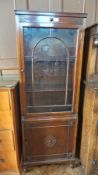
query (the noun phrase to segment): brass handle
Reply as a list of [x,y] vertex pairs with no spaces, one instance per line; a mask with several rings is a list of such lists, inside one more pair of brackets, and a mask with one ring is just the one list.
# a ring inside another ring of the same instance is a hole
[[6,161],[4,159],[0,159],[0,163],[2,163]]

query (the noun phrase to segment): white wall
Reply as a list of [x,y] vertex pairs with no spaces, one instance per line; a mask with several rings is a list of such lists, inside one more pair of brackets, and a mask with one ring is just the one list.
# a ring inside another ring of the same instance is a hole
[[16,56],[16,34],[15,19],[13,8],[13,0],[0,0],[0,58],[15,58]]
[[84,12],[84,6],[85,0],[63,0],[64,8],[63,6],[65,13],[66,11],[69,12],[80,12],[80,13]]
[[98,0],[86,0],[85,3],[85,11],[88,15],[87,16],[87,20],[86,25],[89,26],[95,23],[96,21],[96,13],[97,9],[96,5],[96,1],[98,1]]
[[[16,46],[16,29],[15,24],[14,5],[14,0],[0,0],[0,63],[0,67],[2,67],[2,60],[1,58],[15,58],[13,59],[11,59],[11,64],[12,66],[12,61],[16,61],[15,60],[16,57],[17,59]],[[88,14],[87,22],[87,26],[94,24],[96,22],[98,22],[98,0],[28,0],[29,4],[29,9],[31,10],[35,10],[56,11],[76,12],[87,12]],[[26,10],[27,9],[27,5],[26,0],[16,0],[16,9],[22,10]],[[97,1],[97,6],[96,4]],[[9,62],[8,64],[10,64]]]
[[98,0],[96,0],[96,7],[95,11],[96,15],[95,14],[96,19],[96,23],[98,23]]

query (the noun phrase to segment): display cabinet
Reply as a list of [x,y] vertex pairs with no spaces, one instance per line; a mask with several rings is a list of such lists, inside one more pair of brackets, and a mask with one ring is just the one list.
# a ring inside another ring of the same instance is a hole
[[84,37],[84,18],[86,18],[86,14],[59,13],[31,12],[22,12],[16,11],[17,40],[18,56],[19,60],[20,80],[21,109],[22,117],[23,145],[23,166],[26,167],[36,164],[51,163],[62,162],[74,159],[75,155],[75,147],[77,131],[78,115],[78,109],[79,93],[81,73],[82,57],[82,52]]

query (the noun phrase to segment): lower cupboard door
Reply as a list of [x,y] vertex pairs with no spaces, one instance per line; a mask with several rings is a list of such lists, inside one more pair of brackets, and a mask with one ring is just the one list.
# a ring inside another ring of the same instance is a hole
[[27,123],[23,124],[24,136],[24,160],[27,161],[40,161],[40,160],[44,161],[56,159],[72,159],[74,155],[74,151],[76,138],[76,130],[77,124],[76,120],[66,120],[68,121],[56,122],[46,122],[36,123],[30,122],[32,123]]

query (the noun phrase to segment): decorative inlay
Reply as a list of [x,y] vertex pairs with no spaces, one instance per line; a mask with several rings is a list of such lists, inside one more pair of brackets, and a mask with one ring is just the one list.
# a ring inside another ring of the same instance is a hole
[[44,144],[49,147],[53,147],[56,143],[56,139],[55,136],[49,135],[50,136],[46,136],[44,139]]

